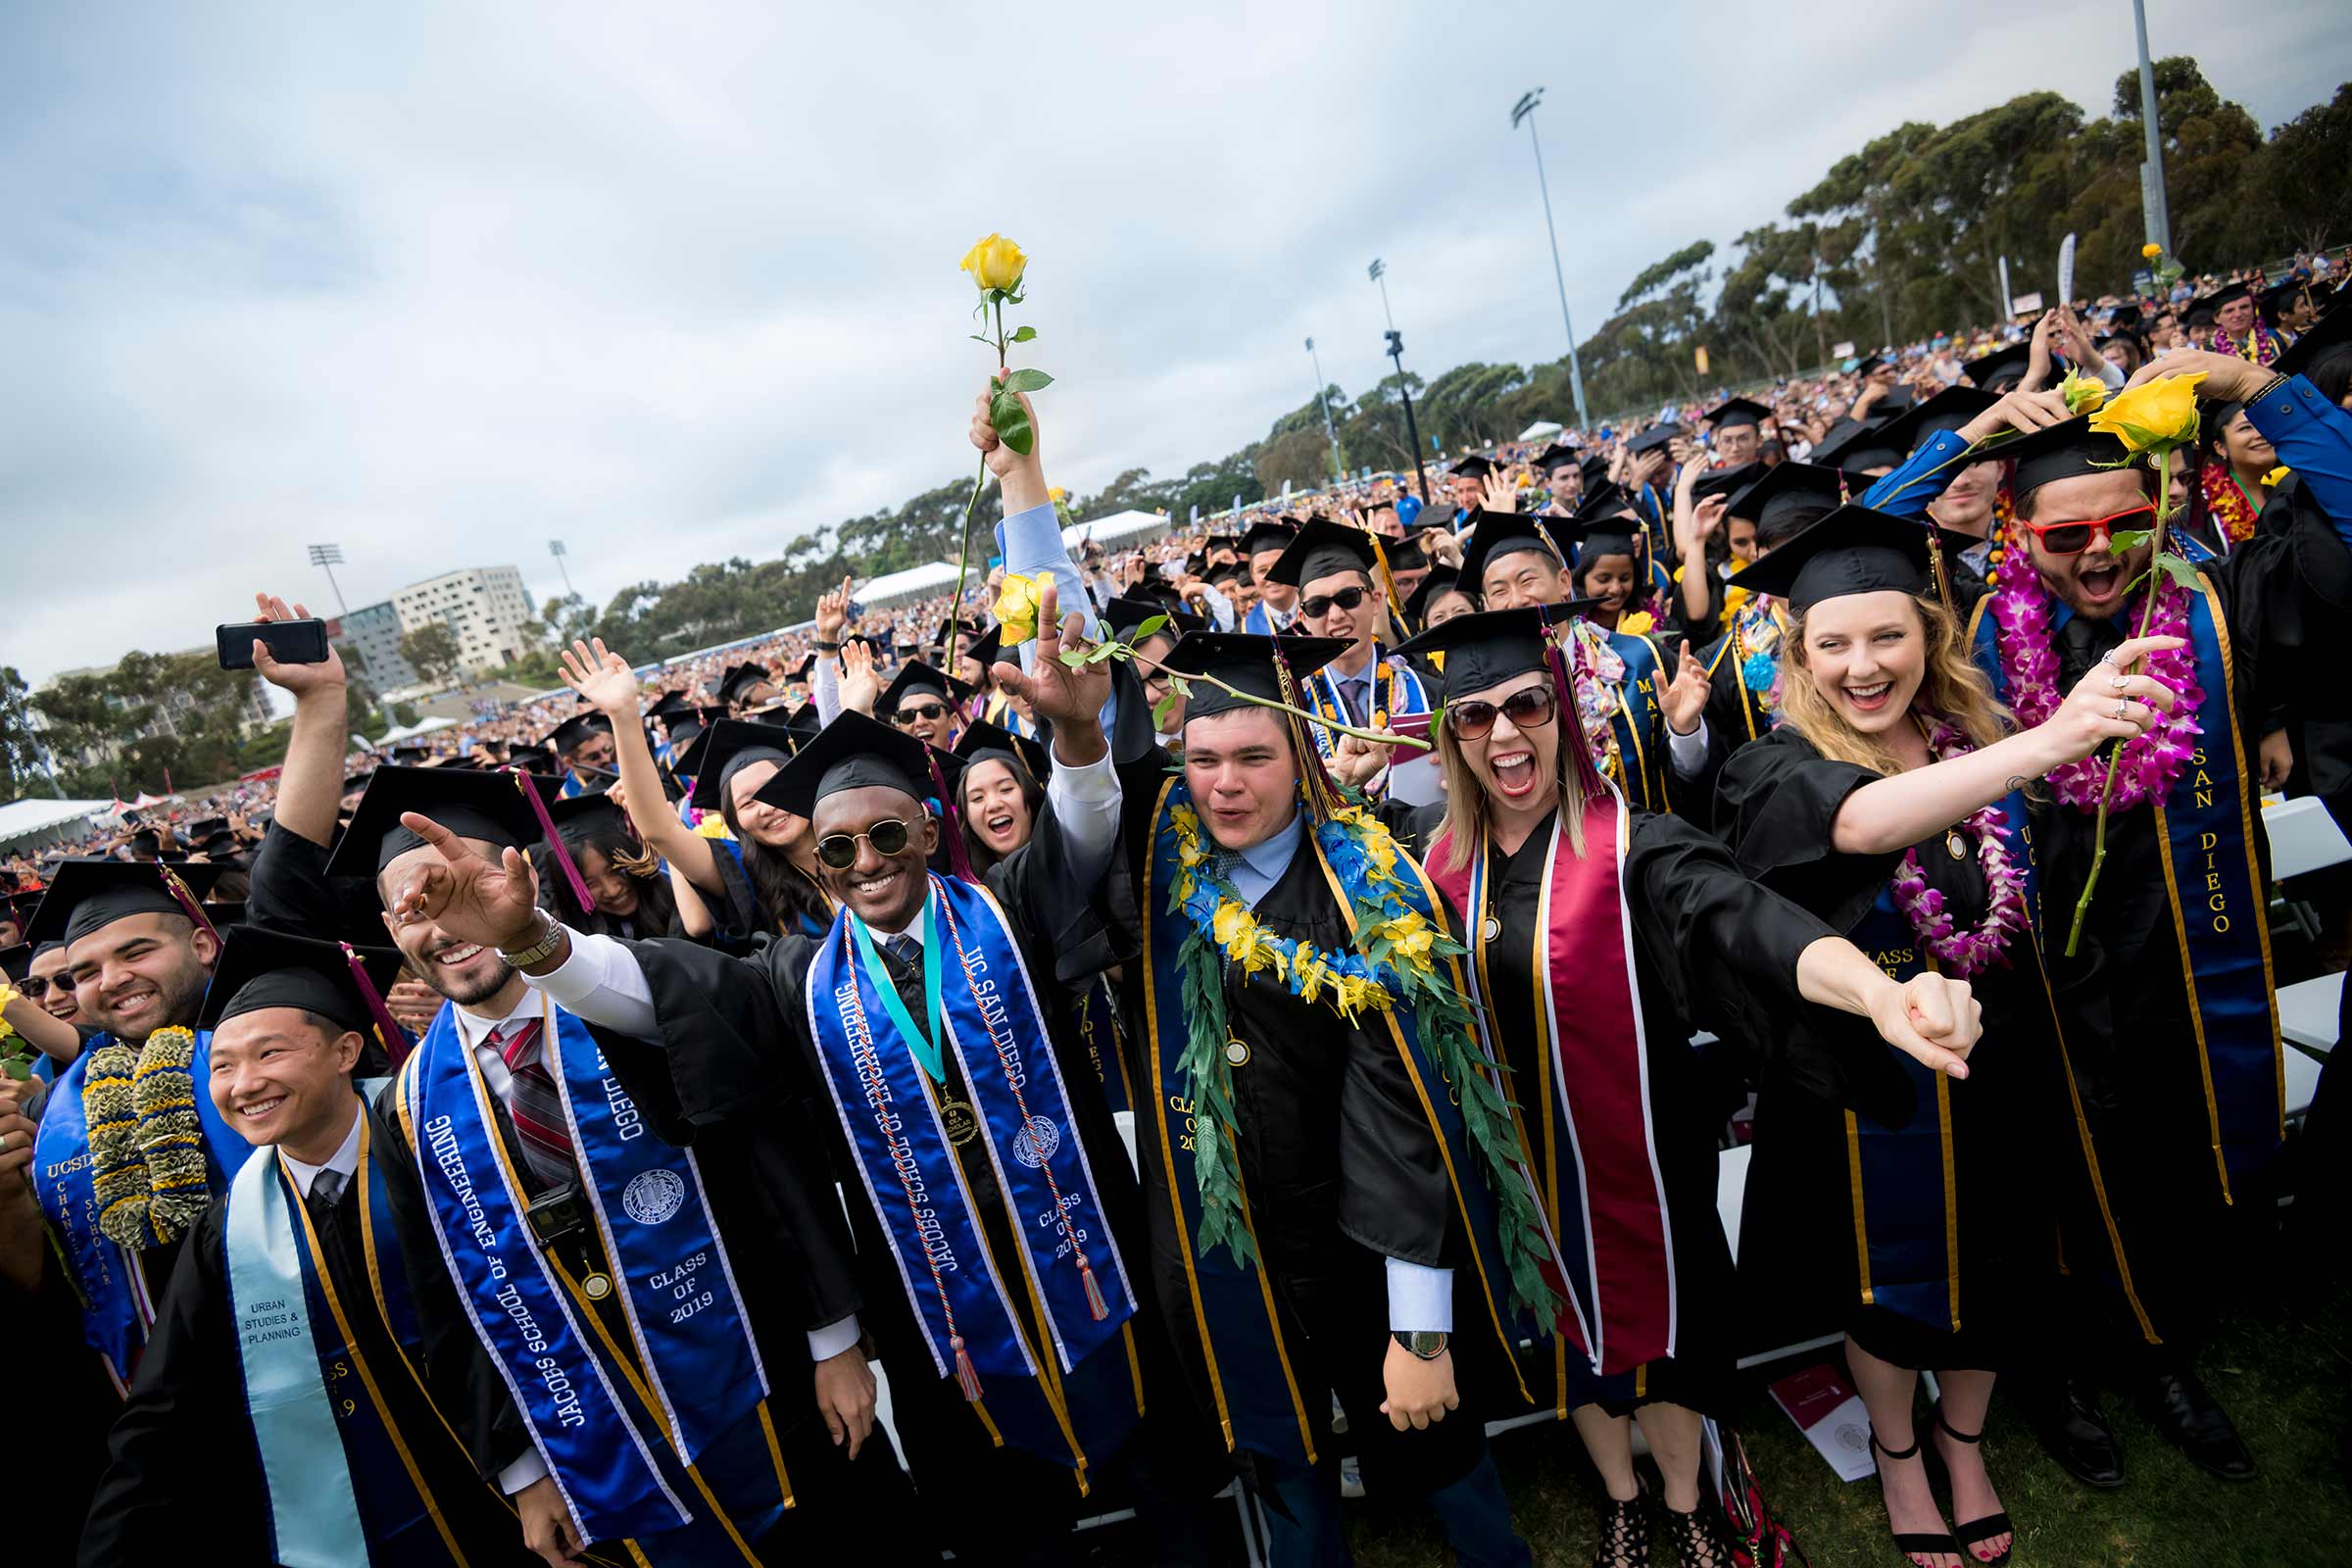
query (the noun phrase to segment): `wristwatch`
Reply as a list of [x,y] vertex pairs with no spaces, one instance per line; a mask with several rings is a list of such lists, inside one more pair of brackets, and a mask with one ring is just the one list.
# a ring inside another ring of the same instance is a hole
[[1427,1331],[1394,1331],[1392,1336],[1396,1343],[1417,1358],[1427,1361],[1436,1359],[1446,1352],[1448,1337],[1446,1333]]
[[539,914],[542,925],[538,940],[527,948],[516,950],[499,949],[500,956],[516,969],[547,959],[563,942],[566,928],[544,909]]

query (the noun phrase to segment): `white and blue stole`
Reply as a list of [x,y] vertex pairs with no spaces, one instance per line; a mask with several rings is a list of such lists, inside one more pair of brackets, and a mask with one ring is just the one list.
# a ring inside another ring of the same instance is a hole
[[1264,636],[1275,636],[1289,629],[1289,623],[1277,623],[1267,606],[1262,600],[1251,606],[1244,619],[1242,630],[1250,634]]
[[[916,1025],[881,964],[862,921],[843,907],[810,963],[806,1016],[833,1104],[935,1370],[956,1378],[993,1439],[1073,1468],[1083,1491],[1091,1454],[1113,1450],[1142,1413],[1129,1321],[1136,1304],[1049,1036],[1044,1012],[1009,924],[986,888],[932,875],[925,909],[926,1020]],[[988,1160],[1021,1248],[1014,1276],[990,1248],[949,1134],[951,1113],[957,1131]],[[946,1102],[938,1054],[934,1051],[953,1051],[972,1104]],[[1050,1345],[1034,1346],[1012,1297],[1022,1291]],[[1118,1343],[1126,1353],[1095,1353]]]
[[[230,1186],[222,1229],[223,1264],[246,1404],[262,1464],[273,1562],[296,1568],[463,1563],[465,1557],[410,1450],[381,1401],[380,1377],[417,1377],[421,1342],[379,1166],[371,1159],[369,1123],[362,1106],[357,1174],[369,1301],[347,1301],[338,1290],[306,1207],[276,1151],[247,1161]],[[353,1312],[373,1308],[401,1353],[401,1368],[370,1367],[351,1327]]]
[[[103,1033],[86,1042],[81,1053],[54,1083],[35,1136],[33,1172],[37,1200],[62,1243],[63,1255],[82,1303],[83,1340],[101,1356],[118,1393],[123,1393],[156,1316],[155,1295],[138,1256],[102,1232],[83,1095],[88,1064],[97,1050],[113,1042]],[[197,1031],[189,1074],[195,1087],[194,1107],[204,1136],[209,1191],[220,1196],[252,1152],[252,1146],[227,1126],[204,1090],[209,1078],[209,1031]]]
[[397,1105],[424,1186],[436,1238],[477,1337],[502,1376],[585,1542],[630,1540],[640,1556],[659,1564],[738,1561],[793,1502],[765,1401],[768,1384],[694,1156],[655,1137],[582,1021],[549,1005],[543,1038],[589,1205],[624,1314],[630,1345],[617,1345],[596,1313],[591,1287],[551,1251],[540,1250],[525,1216],[529,1197],[505,1144],[480,1067],[446,1005],[401,1071]]
[[[1425,713],[1431,710],[1427,690],[1418,672],[1404,661],[1382,655],[1375,646],[1372,679],[1372,701],[1365,727],[1378,728],[1396,715]],[[1353,724],[1336,673],[1329,665],[1305,679],[1304,686],[1312,710],[1324,719],[1341,724]],[[1335,731],[1323,723],[1308,726],[1321,757],[1327,761],[1335,755]]]

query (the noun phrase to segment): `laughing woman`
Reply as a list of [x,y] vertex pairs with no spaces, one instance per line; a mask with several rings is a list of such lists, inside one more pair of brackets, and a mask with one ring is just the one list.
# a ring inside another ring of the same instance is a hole
[[1630,1421],[1639,1420],[1664,1476],[1666,1519],[1683,1565],[1730,1565],[1732,1554],[1699,1501],[1700,1412],[1721,1405],[1733,1365],[1732,1263],[1716,1208],[1716,1111],[1706,1102],[1680,1002],[1725,1004],[1727,975],[1755,1006],[1817,1016],[1824,1035],[1853,1034],[1852,1050],[1878,1049],[1868,1029],[1834,1012],[1868,1016],[1887,1039],[1941,1070],[1957,1070],[1976,1034],[1968,989],[1928,974],[1900,986],[1823,923],[1747,879],[1722,844],[1676,818],[1635,810],[1594,771],[1589,747],[1561,744],[1561,693],[1573,684],[1537,607],[1460,615],[1423,633],[1401,651],[1445,654],[1449,696],[1436,734],[1448,799],[1423,858],[1431,878],[1461,917],[1467,978],[1489,1056],[1505,1064],[1528,1167],[1537,1176],[1544,1220],[1565,1259],[1569,1303],[1541,1380],[1560,1413],[1571,1415],[1610,1493],[1597,1562],[1624,1566],[1647,1561],[1650,1522],[1634,1470]]
[[[2049,722],[2016,735],[1971,662],[1956,620],[1929,588],[1930,534],[1920,523],[1850,506],[1834,512],[1737,575],[1735,584],[1784,599],[1792,617],[1777,696],[1780,725],[1731,756],[1720,778],[1720,822],[1749,873],[1845,934],[1896,979],[1940,972],[1975,984],[1990,1046],[1972,1056],[1966,1083],[1938,1077],[1888,1052],[1853,1055],[1785,1020],[1769,1030],[1742,1234],[1752,1301],[1773,1303],[1808,1334],[1833,1321],[1845,1329],[1848,1360],[1866,1406],[1894,1544],[1922,1568],[2005,1563],[2012,1534],[1978,1446],[1997,1368],[2011,1357],[2049,1250],[2047,1209],[2036,1222],[2032,1195],[2066,1179],[2058,1148],[2034,1137],[2064,1094],[2060,1047],[2034,934],[2040,923],[2022,793],[2029,781],[2141,728],[2173,695],[2150,677],[2121,674],[2143,652],[2180,645],[2166,637],[2126,642],[2075,689]],[[1912,1423],[1917,1373],[1937,1371],[1933,1442],[1949,1475],[1957,1532],[1943,1528]]]

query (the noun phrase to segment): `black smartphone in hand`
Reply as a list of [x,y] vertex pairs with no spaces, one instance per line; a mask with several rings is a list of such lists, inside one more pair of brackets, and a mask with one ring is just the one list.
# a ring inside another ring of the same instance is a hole
[[313,617],[309,619],[219,625],[216,630],[219,664],[223,669],[253,668],[252,643],[260,639],[280,663],[323,663],[329,653],[324,619]]

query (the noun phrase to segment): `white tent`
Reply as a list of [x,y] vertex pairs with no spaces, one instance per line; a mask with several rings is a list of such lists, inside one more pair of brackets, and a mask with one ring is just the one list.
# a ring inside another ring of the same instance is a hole
[[68,800],[29,798],[0,805],[0,850],[34,849],[78,835],[81,829],[112,812],[115,803],[109,801]]
[[[942,561],[876,577],[855,586],[855,600],[867,610],[887,609],[953,590],[959,573],[958,564]],[[985,567],[975,564],[969,579],[973,583],[985,582]]]
[[1172,518],[1164,514],[1140,511],[1127,511],[1071,524],[1061,531],[1065,547],[1074,551],[1089,537],[1108,548],[1131,548],[1166,533],[1173,528]]
[[1521,432],[1516,439],[1518,442],[1548,441],[1556,440],[1563,432],[1563,426],[1555,421],[1542,420],[1533,424]]
[[447,717],[435,716],[423,719],[415,725],[395,726],[389,730],[373,744],[378,748],[387,747],[417,736],[453,727],[455,721]]

